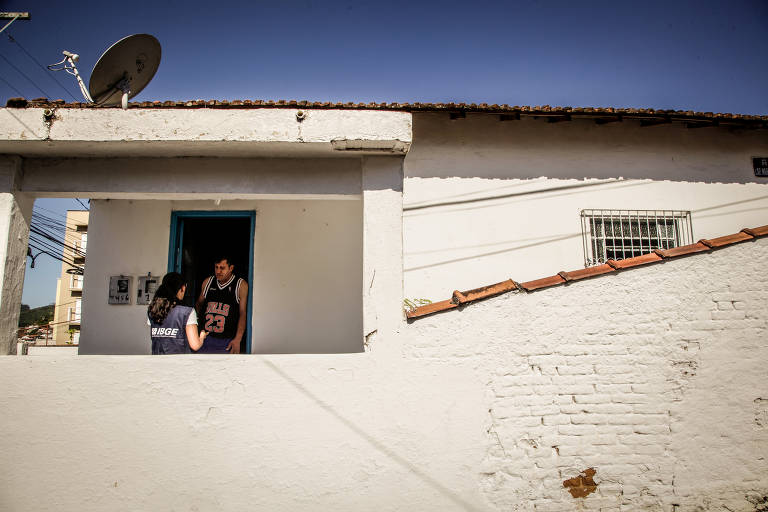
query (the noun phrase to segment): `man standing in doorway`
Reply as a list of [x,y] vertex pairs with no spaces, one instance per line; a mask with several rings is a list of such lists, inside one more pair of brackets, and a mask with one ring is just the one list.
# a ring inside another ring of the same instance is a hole
[[196,306],[198,317],[203,319],[203,329],[209,333],[198,353],[240,353],[240,344],[245,332],[247,313],[246,309],[248,292],[248,285],[245,280],[234,275],[234,267],[229,256],[222,256],[214,262],[215,275],[205,279]]

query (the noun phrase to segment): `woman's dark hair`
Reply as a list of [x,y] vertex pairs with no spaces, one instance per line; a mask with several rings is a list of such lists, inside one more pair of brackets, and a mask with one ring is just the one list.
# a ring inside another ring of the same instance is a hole
[[153,298],[148,308],[148,316],[154,322],[160,324],[164,322],[172,308],[178,303],[177,294],[180,289],[186,284],[184,278],[178,273],[174,272],[170,272],[163,277],[161,285],[157,289]]

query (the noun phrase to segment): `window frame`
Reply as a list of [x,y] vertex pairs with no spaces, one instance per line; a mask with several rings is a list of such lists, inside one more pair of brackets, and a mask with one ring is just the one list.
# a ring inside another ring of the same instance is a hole
[[630,210],[608,209],[584,209],[580,211],[585,268],[602,264],[609,260],[621,260],[649,253],[657,249],[667,249],[693,243],[694,238],[692,229],[691,212],[686,210]]

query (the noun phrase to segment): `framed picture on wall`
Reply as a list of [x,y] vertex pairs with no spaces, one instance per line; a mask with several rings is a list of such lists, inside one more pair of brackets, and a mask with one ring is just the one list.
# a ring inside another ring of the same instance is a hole
[[137,296],[136,305],[148,305],[158,286],[158,281],[150,275],[145,276],[139,276],[137,283]]
[[130,293],[132,278],[131,276],[125,276],[122,275],[118,276],[111,276],[110,279],[109,289],[108,304],[130,304]]

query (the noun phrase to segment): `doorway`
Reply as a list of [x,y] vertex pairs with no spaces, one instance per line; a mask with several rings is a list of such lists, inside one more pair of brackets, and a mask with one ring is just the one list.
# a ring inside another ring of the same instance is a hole
[[251,353],[251,327],[255,211],[172,211],[168,265],[168,271],[179,272],[185,279],[188,285],[183,303],[187,306],[193,307],[206,277],[213,275],[214,259],[222,255],[228,255],[233,259],[230,263],[234,265],[234,274],[238,277],[246,279],[249,284],[247,310],[246,330],[241,343],[241,353]]

